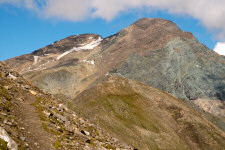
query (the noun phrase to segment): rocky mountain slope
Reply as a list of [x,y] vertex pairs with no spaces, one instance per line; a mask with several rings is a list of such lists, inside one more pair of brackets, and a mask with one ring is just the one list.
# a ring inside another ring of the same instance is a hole
[[109,134],[105,132],[99,127],[85,119],[79,116],[62,104],[62,102],[57,99],[52,98],[52,96],[43,92],[34,86],[17,73],[7,67],[7,66],[0,62],[0,149],[3,150],[23,150],[27,149],[34,150],[41,149],[39,150],[64,149],[62,150],[71,149],[85,150],[108,149],[133,149],[129,146],[121,143],[116,138],[112,138]]
[[[70,109],[63,105],[61,101],[52,97],[52,96],[43,92],[21,76],[16,72],[8,68],[7,66],[0,62],[0,149],[10,149],[14,150],[19,149],[82,149],[86,150],[95,149],[133,149],[129,146],[121,143],[126,143],[134,147],[134,149],[165,149],[169,147],[173,149],[224,149],[225,133],[213,124],[205,119],[203,115],[172,96],[164,92],[141,83],[120,77],[109,76],[94,83],[86,90],[77,96],[77,98],[69,102]],[[89,121],[83,118],[89,118]]]
[[183,102],[175,98],[167,93],[149,86],[129,79],[114,76],[110,76],[104,81],[98,82],[77,96],[70,105],[73,109],[75,111],[79,114],[102,126],[106,130],[120,140],[129,143],[134,147],[141,150],[154,149],[196,149],[194,150],[203,149],[224,149],[225,145],[224,141],[225,139],[225,134],[219,129],[211,123],[200,113],[194,109],[188,106]]
[[[180,99],[187,99],[192,100],[203,99],[202,103],[209,104],[204,100],[216,100],[225,101],[225,57],[217,54],[196,40],[196,39],[191,33],[182,31],[172,22],[167,20],[155,18],[156,19],[143,18],[130,26],[109,37],[103,39],[98,35],[90,34],[71,36],[40,49],[30,54],[17,57],[4,61],[10,66],[30,80],[36,85],[45,91],[49,92],[62,99],[74,98],[94,82],[100,78],[110,74],[121,76],[139,81],[167,92]],[[223,109],[223,107],[215,107],[212,109]],[[217,113],[215,114],[224,116],[224,114]]]

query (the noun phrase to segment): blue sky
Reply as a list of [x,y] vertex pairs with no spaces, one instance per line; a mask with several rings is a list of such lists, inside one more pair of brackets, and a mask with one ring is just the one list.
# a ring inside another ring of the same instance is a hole
[[216,33],[209,30],[208,26],[204,25],[201,20],[195,18],[197,17],[192,17],[191,15],[179,13],[168,13],[168,10],[152,9],[149,12],[149,8],[136,9],[132,9],[128,11],[122,11],[118,14],[110,18],[111,15],[100,17],[93,17],[85,16],[84,19],[75,18],[74,20],[72,15],[72,19],[67,17],[63,18],[65,16],[57,16],[43,17],[44,14],[41,15],[27,7],[21,7],[11,3],[5,3],[0,1],[0,61],[1,61],[17,56],[33,52],[33,51],[66,37],[72,35],[88,33],[93,33],[98,34],[104,37],[109,36],[128,26],[139,19],[143,17],[156,18],[162,18],[170,20],[174,22],[183,30],[192,32],[197,38],[201,42],[210,48],[213,49],[217,43],[221,40],[215,37]]

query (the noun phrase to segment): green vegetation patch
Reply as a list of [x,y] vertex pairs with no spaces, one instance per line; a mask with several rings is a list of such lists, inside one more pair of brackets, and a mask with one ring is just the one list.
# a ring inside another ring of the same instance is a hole
[[61,143],[58,141],[56,141],[53,146],[57,149],[60,149],[61,147]]
[[111,111],[112,111],[114,115],[122,121],[124,122],[127,127],[130,127],[130,124],[136,125],[141,127],[147,130],[154,132],[159,133],[159,129],[160,127],[157,123],[157,122],[154,118],[146,114],[151,114],[151,112],[147,112],[140,106],[144,99],[141,95],[137,94],[133,93],[135,94],[125,95],[108,95],[105,97],[103,102],[105,107],[106,108]]
[[5,100],[11,100],[11,98],[10,94],[9,94],[7,89],[3,88],[1,88],[0,91],[0,97],[3,97],[7,99]]
[[172,113],[172,117],[175,118],[173,119],[177,121],[178,119],[183,117],[182,113],[181,115],[181,111],[182,109],[181,108],[175,105],[171,105],[173,106],[169,106],[167,109]]
[[[119,134],[117,135],[125,136],[134,143],[136,143],[135,139],[139,136],[135,133],[138,132],[136,127],[142,128],[143,130],[156,133],[160,133],[160,131],[164,130],[162,126],[154,116],[154,112],[151,111],[151,109],[145,109],[149,105],[147,100],[141,95],[128,90],[130,94],[120,94],[122,95],[111,94],[103,95],[103,96],[92,100],[85,104],[87,106],[86,108],[89,112],[94,113],[94,112],[98,113],[98,109],[99,109],[103,110],[101,112],[108,116],[107,118],[111,118],[112,119],[107,119],[103,117],[98,118],[103,126],[104,126],[109,129],[113,132]],[[156,147],[158,146],[153,142],[152,138],[148,137],[147,136],[146,140]]]
[[0,139],[0,150],[9,150],[7,146],[7,142],[3,141],[5,140]]
[[46,103],[46,99],[45,98],[37,97],[36,100],[32,105],[36,107],[40,108],[40,103],[46,104],[44,103]]
[[27,150],[27,148],[23,145],[19,145],[18,150]]

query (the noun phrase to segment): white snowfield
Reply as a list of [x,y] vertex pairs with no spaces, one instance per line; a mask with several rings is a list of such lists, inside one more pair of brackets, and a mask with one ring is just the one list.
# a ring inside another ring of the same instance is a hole
[[100,37],[98,39],[93,41],[90,43],[80,47],[75,47],[70,50],[65,52],[57,57],[56,59],[58,60],[65,56],[66,55],[74,51],[86,50],[95,48],[96,47],[100,44],[103,39]]
[[95,64],[94,60],[90,61],[87,60],[83,60],[83,62],[86,62],[90,64],[95,65]]
[[38,60],[39,56],[34,56],[34,64],[36,64]]
[[18,148],[17,144],[11,139],[5,130],[1,127],[0,128],[0,139],[5,140],[3,141],[7,142],[7,147],[11,150],[17,150]]

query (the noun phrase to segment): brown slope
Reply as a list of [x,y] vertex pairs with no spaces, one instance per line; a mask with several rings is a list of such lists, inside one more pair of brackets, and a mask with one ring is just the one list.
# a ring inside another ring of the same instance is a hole
[[110,76],[108,80],[99,83],[83,92],[75,98],[73,103],[71,105],[76,112],[88,118],[92,121],[97,123],[110,133],[119,139],[128,143],[134,147],[140,149],[197,149],[224,149],[225,145],[224,146],[225,135],[222,131],[209,122],[198,112],[184,103],[168,94],[157,89],[148,86],[144,84],[120,77]]
[[17,73],[7,67],[7,66],[0,62],[0,149],[8,149],[17,150],[17,148],[21,150],[26,149],[36,150],[38,149],[42,150],[61,149],[88,149],[92,150],[99,149],[114,149],[118,148],[125,149],[131,149],[131,147],[121,143],[107,134],[100,128],[83,118],[78,116],[73,112],[63,105],[61,101],[52,98],[52,96],[44,93],[22,77]]
[[22,148],[28,147],[32,149],[40,149],[40,147],[44,149],[54,149],[53,147],[54,137],[43,129],[41,122],[38,112],[37,114],[36,109],[32,104],[36,101],[36,97],[27,90],[27,91],[22,90],[22,86],[25,89],[24,85],[31,90],[31,84],[25,80],[18,74],[12,71],[4,65],[5,64],[0,63],[0,72],[1,78],[0,82],[1,86],[0,94],[1,106],[1,124],[14,139],[18,143],[19,148],[24,149]]

